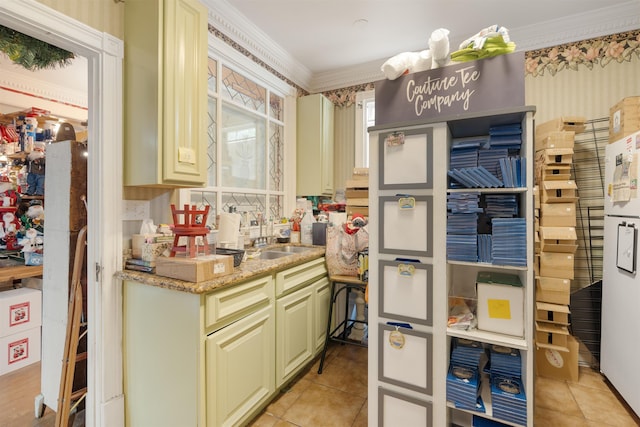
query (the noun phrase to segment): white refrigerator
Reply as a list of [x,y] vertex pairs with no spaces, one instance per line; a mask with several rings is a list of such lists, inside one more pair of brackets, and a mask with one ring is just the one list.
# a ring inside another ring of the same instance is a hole
[[601,337],[601,355],[600,370],[634,411],[640,415],[640,335],[640,275],[637,270],[640,266],[638,261],[640,218],[640,192],[638,188],[640,141],[640,131],[607,146],[605,157],[605,213]]

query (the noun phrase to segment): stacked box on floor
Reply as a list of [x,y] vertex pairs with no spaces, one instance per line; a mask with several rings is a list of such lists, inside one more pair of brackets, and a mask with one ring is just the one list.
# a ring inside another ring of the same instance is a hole
[[352,178],[346,181],[346,188],[345,192],[346,204],[346,212],[349,217],[355,214],[360,214],[366,217],[369,217],[369,181],[368,168],[354,168]]
[[536,183],[538,187],[538,199],[536,203],[536,252],[539,263],[536,274],[536,315],[535,320],[537,353],[536,360],[538,374],[574,380],[577,369],[548,369],[549,360],[558,360],[557,366],[577,364],[574,342],[569,332],[569,306],[571,281],[574,277],[574,256],[577,249],[576,218],[577,186],[571,175],[575,133],[583,132],[585,119],[577,117],[562,117],[541,124],[536,129]]
[[19,288],[0,292],[0,376],[36,362],[40,360],[41,340],[41,290],[25,288]]
[[609,143],[615,142],[640,130],[640,96],[635,96],[631,97],[626,97],[610,108],[609,125]]

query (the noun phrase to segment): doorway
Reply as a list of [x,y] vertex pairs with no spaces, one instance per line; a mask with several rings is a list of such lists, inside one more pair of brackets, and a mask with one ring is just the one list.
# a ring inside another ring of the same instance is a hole
[[92,29],[35,1],[15,0],[4,0],[0,5],[0,24],[87,58],[89,107],[88,122],[88,189],[87,193],[88,229],[87,263],[88,267],[88,311],[92,316],[88,327],[89,351],[88,374],[88,394],[86,404],[86,426],[124,426],[124,399],[122,393],[121,302],[121,288],[113,276],[121,268],[122,238],[121,210],[122,199],[122,76],[123,42],[115,37]]

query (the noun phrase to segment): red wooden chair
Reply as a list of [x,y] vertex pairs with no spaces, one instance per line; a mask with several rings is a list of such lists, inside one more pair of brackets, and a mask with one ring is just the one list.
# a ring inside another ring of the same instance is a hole
[[[197,256],[197,237],[202,237],[205,255],[209,253],[209,248],[207,238],[209,230],[206,226],[210,206],[206,205],[204,209],[198,210],[195,205],[190,206],[185,204],[183,209],[178,211],[172,203],[171,207],[174,226],[174,240],[170,255],[173,258],[177,252],[185,252],[191,259]],[[181,237],[187,237],[187,244],[180,246],[179,241]]]

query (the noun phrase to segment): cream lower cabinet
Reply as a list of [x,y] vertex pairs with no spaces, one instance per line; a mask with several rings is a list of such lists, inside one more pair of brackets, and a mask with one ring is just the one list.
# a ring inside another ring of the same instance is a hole
[[315,296],[314,294],[315,322],[315,349],[316,353],[322,350],[325,342],[327,324],[330,301],[330,283],[327,277],[324,277],[316,282],[314,286]]
[[321,338],[323,342],[329,304],[328,299],[325,295],[328,289],[328,282],[324,258],[320,258],[297,266],[276,274],[276,386],[280,387],[295,376],[303,366],[313,358],[321,347],[317,344]]
[[277,367],[276,367],[278,386],[282,385],[296,373],[298,368],[313,357],[315,348],[314,331],[314,286],[308,286],[281,298],[276,301],[277,331],[276,337],[277,345]]
[[324,339],[328,306],[328,282],[324,258],[319,258],[284,270],[252,279],[205,294],[197,294],[129,281],[123,283],[123,307],[125,422],[128,427],[149,427],[202,426],[214,427],[244,425],[272,400],[280,388],[297,374],[318,352]]
[[274,370],[275,363],[274,340],[274,314],[273,305],[270,305],[206,337],[206,359],[207,419],[207,426],[238,426],[252,414],[253,410],[269,400],[275,389]]

